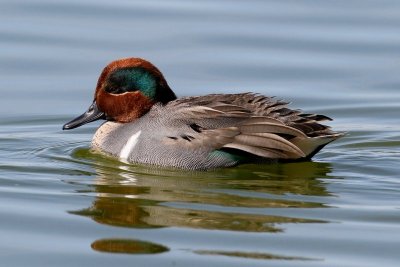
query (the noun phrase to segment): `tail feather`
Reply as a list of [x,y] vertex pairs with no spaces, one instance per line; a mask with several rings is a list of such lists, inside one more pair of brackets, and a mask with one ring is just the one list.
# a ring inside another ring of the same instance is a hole
[[291,144],[292,143],[300,149],[306,155],[305,158],[310,159],[325,146],[331,142],[343,136],[345,134],[341,133],[336,133],[331,135],[325,136],[314,137],[302,138],[296,137],[290,140]]

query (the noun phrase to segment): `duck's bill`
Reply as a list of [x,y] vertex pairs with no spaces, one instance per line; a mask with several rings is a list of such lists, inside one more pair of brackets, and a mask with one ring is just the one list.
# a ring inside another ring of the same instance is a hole
[[63,126],[63,130],[68,130],[76,128],[88,123],[101,119],[105,119],[106,116],[103,112],[99,110],[97,106],[96,101],[94,101],[87,111],[83,114],[67,123]]

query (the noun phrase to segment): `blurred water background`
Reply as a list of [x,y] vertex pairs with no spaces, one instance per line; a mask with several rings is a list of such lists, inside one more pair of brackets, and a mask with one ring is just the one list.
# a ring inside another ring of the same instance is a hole
[[[0,5],[0,255],[2,266],[332,266],[399,266],[400,228],[400,120],[400,2],[392,0],[356,0],[318,1],[312,0],[252,1],[153,1],[1,0]],[[91,102],[99,73],[108,62],[120,57],[144,57],[159,67],[178,96],[217,93],[252,91],[292,101],[291,107],[327,115],[336,119],[330,124],[337,130],[348,131],[347,136],[325,148],[312,162],[260,166],[248,165],[229,169],[198,173],[131,166],[92,154],[89,150],[90,140],[98,124],[94,123],[70,132],[61,132],[63,123],[82,113]]]

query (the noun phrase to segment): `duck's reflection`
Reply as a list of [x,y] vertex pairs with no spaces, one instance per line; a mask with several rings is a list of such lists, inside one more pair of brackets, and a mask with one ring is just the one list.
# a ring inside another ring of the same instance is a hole
[[[324,207],[324,203],[315,202],[311,196],[324,196],[329,195],[320,178],[326,178],[331,169],[330,164],[309,162],[288,164],[260,165],[249,165],[228,169],[205,172],[187,172],[178,170],[153,169],[146,167],[132,166],[100,158],[95,163],[97,176],[93,184],[93,191],[97,195],[91,207],[73,213],[90,217],[98,223],[116,226],[140,228],[177,227],[238,231],[259,232],[282,232],[281,223],[303,223],[322,222],[306,218],[294,218],[286,215],[284,208],[305,208]],[[278,216],[272,216],[267,213],[272,208],[281,208]],[[297,197],[292,199],[293,194]]]
[[149,242],[145,241],[130,239],[101,239],[97,240],[91,244],[92,249],[102,252],[118,253],[141,254],[154,254],[161,253],[169,251],[169,248],[162,245]]

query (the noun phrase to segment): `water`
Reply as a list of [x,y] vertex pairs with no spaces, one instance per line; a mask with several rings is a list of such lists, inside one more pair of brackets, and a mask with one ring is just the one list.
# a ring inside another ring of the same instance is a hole
[[[0,247],[1,266],[342,266],[399,266],[400,228],[400,164],[400,89],[400,2],[387,0],[313,1],[203,1],[192,3],[185,1],[22,1],[2,1],[0,32]],[[90,104],[97,77],[104,66],[113,59],[138,55],[149,59],[163,71],[171,86],[179,96],[213,93],[252,91],[277,96],[293,102],[292,107],[324,114],[336,119],[330,124],[337,130],[348,131],[347,136],[325,148],[312,162],[260,166],[246,165],[229,169],[206,172],[190,172],[131,166],[93,154],[87,148],[98,123],[67,132],[60,131],[63,123],[82,113]]]

